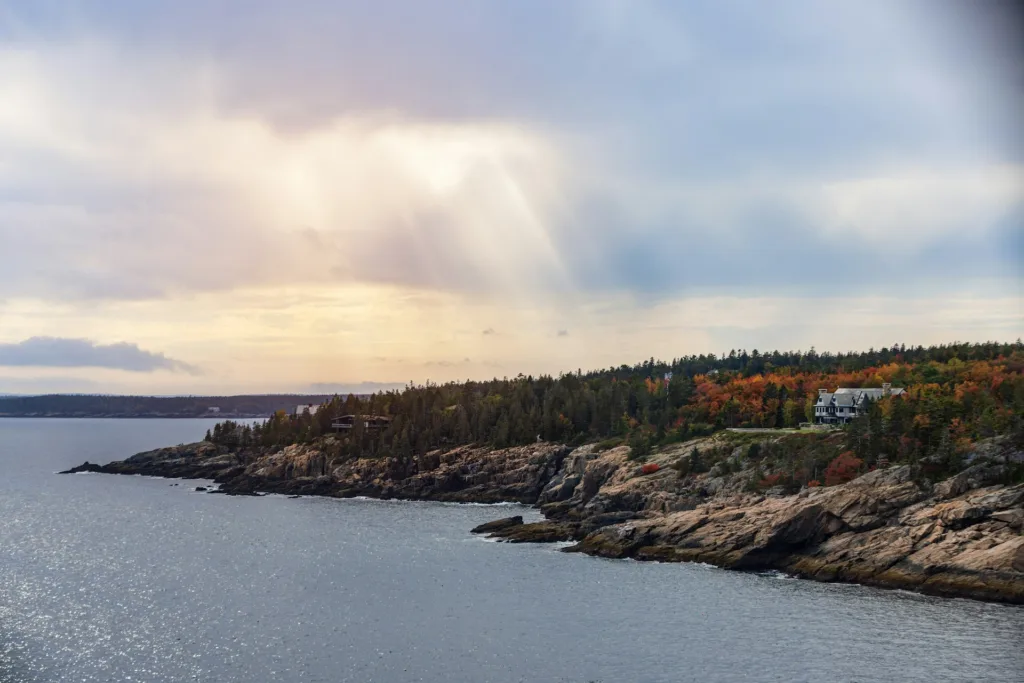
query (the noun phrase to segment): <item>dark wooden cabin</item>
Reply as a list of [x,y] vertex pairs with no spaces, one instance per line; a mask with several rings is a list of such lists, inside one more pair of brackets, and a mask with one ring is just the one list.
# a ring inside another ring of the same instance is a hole
[[392,418],[387,416],[371,415],[344,415],[334,419],[331,424],[331,428],[336,432],[341,432],[351,430],[355,425],[357,419],[362,422],[365,429],[369,431],[374,431],[382,429],[390,423]]

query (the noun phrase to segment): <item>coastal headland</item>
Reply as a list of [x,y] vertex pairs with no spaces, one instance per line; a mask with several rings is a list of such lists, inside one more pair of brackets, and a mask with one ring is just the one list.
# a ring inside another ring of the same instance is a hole
[[611,558],[666,561],[697,561],[736,570],[778,570],[809,579],[905,589],[935,595],[1024,604],[1024,486],[1007,477],[1024,459],[1024,453],[1001,436],[976,444],[961,472],[937,482],[922,476],[922,465],[882,466],[843,483],[825,486],[752,486],[752,482],[772,483],[758,458],[761,454],[801,448],[812,442],[821,447],[841,438],[838,434],[720,432],[662,448],[638,460],[629,445],[589,444],[576,447],[550,441],[507,448],[463,446],[405,458],[336,458],[335,435],[281,447],[232,447],[206,441],[150,451],[104,465],[86,463],[67,472],[95,472],[215,480],[221,493],[239,495],[263,493],[487,503],[511,501],[538,506],[546,521],[530,524],[513,517],[473,530],[513,542],[576,541],[564,550]]

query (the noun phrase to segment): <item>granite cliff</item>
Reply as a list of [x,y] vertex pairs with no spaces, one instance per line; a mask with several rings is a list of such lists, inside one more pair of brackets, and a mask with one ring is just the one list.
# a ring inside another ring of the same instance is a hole
[[[1024,604],[1024,484],[1009,485],[1007,474],[1024,456],[1005,442],[987,443],[960,474],[936,483],[921,477],[918,467],[903,466],[878,469],[843,484],[788,493],[777,486],[766,491],[750,491],[752,463],[743,461],[748,443],[733,448],[728,435],[721,434],[668,448],[647,457],[646,466],[632,459],[627,445],[606,449],[591,445],[574,448],[549,442],[504,449],[465,447],[428,453],[413,459],[331,459],[331,438],[275,449],[236,451],[207,442],[150,451],[102,466],[90,463],[68,470],[213,479],[224,494],[272,493],[493,503],[507,500],[538,505],[548,521],[528,525],[515,517],[473,530],[513,542],[575,540],[568,550],[606,557],[669,561],[698,561],[740,570],[780,570],[815,580],[855,582],[946,595]],[[722,460],[707,472],[689,473],[684,465],[696,448],[725,450]]]

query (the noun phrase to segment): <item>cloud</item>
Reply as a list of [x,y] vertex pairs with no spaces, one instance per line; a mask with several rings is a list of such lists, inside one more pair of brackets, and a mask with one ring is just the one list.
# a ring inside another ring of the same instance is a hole
[[152,372],[160,370],[198,374],[198,369],[192,365],[167,357],[162,353],[156,353],[140,349],[136,344],[124,342],[104,345],[85,339],[46,337],[32,337],[21,342],[0,344],[0,366],[13,367],[82,367],[118,369],[133,372]]
[[[874,279],[883,288],[899,277],[943,277],[958,254],[934,248],[951,234],[969,232],[979,241],[1021,200],[1023,155],[1005,140],[1021,100],[1010,86],[1013,62],[995,53],[977,26],[958,41],[941,27],[966,24],[920,5],[871,2],[825,11],[812,2],[782,3],[767,26],[752,24],[728,3],[686,6],[614,0],[478,8],[468,15],[455,3],[403,5],[406,23],[352,4],[307,4],[300,12],[273,9],[231,17],[239,36],[275,36],[289,48],[270,57],[263,41],[223,39],[224,16],[196,0],[187,0],[152,14],[84,2],[78,22],[16,2],[0,23],[13,39],[0,49],[0,239],[24,256],[0,268],[4,296],[53,300],[162,298],[203,291],[333,282],[374,282],[533,302],[583,289],[678,293],[692,287],[777,286],[779,277],[734,257],[737,245],[775,250],[788,283],[812,285],[820,274],[803,266],[804,253],[772,244],[772,233],[837,255],[836,270],[856,270],[870,252],[889,247],[929,256]],[[656,264],[696,253],[680,278]],[[653,275],[629,263],[652,244]],[[990,254],[976,253],[969,272],[987,272]],[[533,47],[529,59],[512,46],[528,31]]]
[[[1024,93],[1017,25],[980,10],[950,10],[922,0],[871,0],[845,4],[782,0],[759,22],[740,3],[580,0],[466,4],[458,0],[369,2],[309,0],[242,11],[243,3],[188,0],[147,8],[122,0],[43,3],[12,0],[0,12],[0,323],[9,340],[35,336],[134,339],[210,368],[199,381],[184,372],[162,374],[158,381],[181,393],[200,383],[288,391],[325,377],[454,378],[490,368],[546,370],[719,348],[755,334],[782,346],[829,348],[850,329],[805,322],[829,305],[858,307],[858,339],[877,345],[905,323],[890,312],[908,298],[931,298],[932,316],[915,317],[928,340],[1018,329],[966,317],[936,328],[953,295],[975,297],[964,309],[994,310],[988,298],[1020,293],[1024,277]],[[149,392],[149,374],[88,371],[112,385]],[[683,335],[662,330],[672,305],[696,319]],[[772,332],[773,322],[752,315],[763,308],[785,321]],[[788,297],[801,306],[771,306]]]
[[[536,288],[557,275],[558,261],[547,232],[545,193],[558,184],[560,157],[549,140],[523,123],[499,120],[429,121],[415,115],[369,109],[342,112],[296,132],[281,131],[258,113],[245,115],[217,106],[218,75],[207,76],[199,63],[155,57],[128,65],[111,48],[73,45],[45,50],[0,47],[0,94],[6,105],[0,119],[0,239],[25,256],[0,271],[0,284],[9,295],[64,300],[100,298],[143,299],[241,287],[343,281],[400,283],[432,288],[495,291],[522,290],[522,271],[533,268],[545,275]],[[178,98],[138,97],[144,85],[158,79]],[[115,83],[83,90],[75,85],[100,72],[116,74]]]
[[469,357],[465,357],[460,361],[444,360],[428,361],[424,363],[424,367],[430,367],[451,368],[469,365],[473,362]]
[[859,294],[881,294],[892,290],[959,291],[983,280],[1013,281],[1020,278],[1020,250],[1004,248],[1024,229],[1024,167],[997,167],[978,169],[907,171],[842,182],[680,183],[672,187],[652,177],[646,189],[630,185],[595,192],[575,218],[578,229],[565,234],[566,269],[581,289],[593,291],[627,291],[660,297],[712,292],[802,294],[810,296],[835,296],[838,287],[855,287]]

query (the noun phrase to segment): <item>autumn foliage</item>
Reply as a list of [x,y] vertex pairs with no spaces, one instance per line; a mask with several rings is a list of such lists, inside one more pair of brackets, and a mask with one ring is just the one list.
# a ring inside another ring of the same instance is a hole
[[[393,457],[404,461],[429,451],[473,443],[502,447],[546,441],[578,444],[617,439],[638,457],[673,442],[681,442],[732,427],[793,428],[813,420],[818,389],[880,387],[884,382],[907,390],[901,397],[886,397],[872,404],[866,414],[822,445],[790,439],[788,453],[748,453],[749,460],[764,464],[765,472],[777,472],[784,461],[787,474],[774,485],[793,486],[816,480],[828,484],[874,465],[882,456],[891,463],[936,462],[941,475],[956,469],[973,443],[996,435],[1024,433],[1024,344],[1020,343],[954,344],[927,348],[896,346],[845,355],[801,351],[687,356],[664,362],[653,360],[595,371],[436,384],[429,383],[365,396],[337,396],[323,404],[315,415],[276,414],[261,424],[235,426],[212,435],[244,447],[267,447],[312,441],[332,432],[331,421],[337,415],[381,415],[391,418],[382,430],[355,430],[337,439],[338,457]],[[852,451],[851,460],[832,461],[843,451]],[[835,466],[831,479],[822,475],[830,460]]]
[[842,453],[830,462],[825,472],[825,486],[832,486],[845,483],[857,477],[860,473],[864,465],[863,461],[855,456],[852,451],[847,451]]

